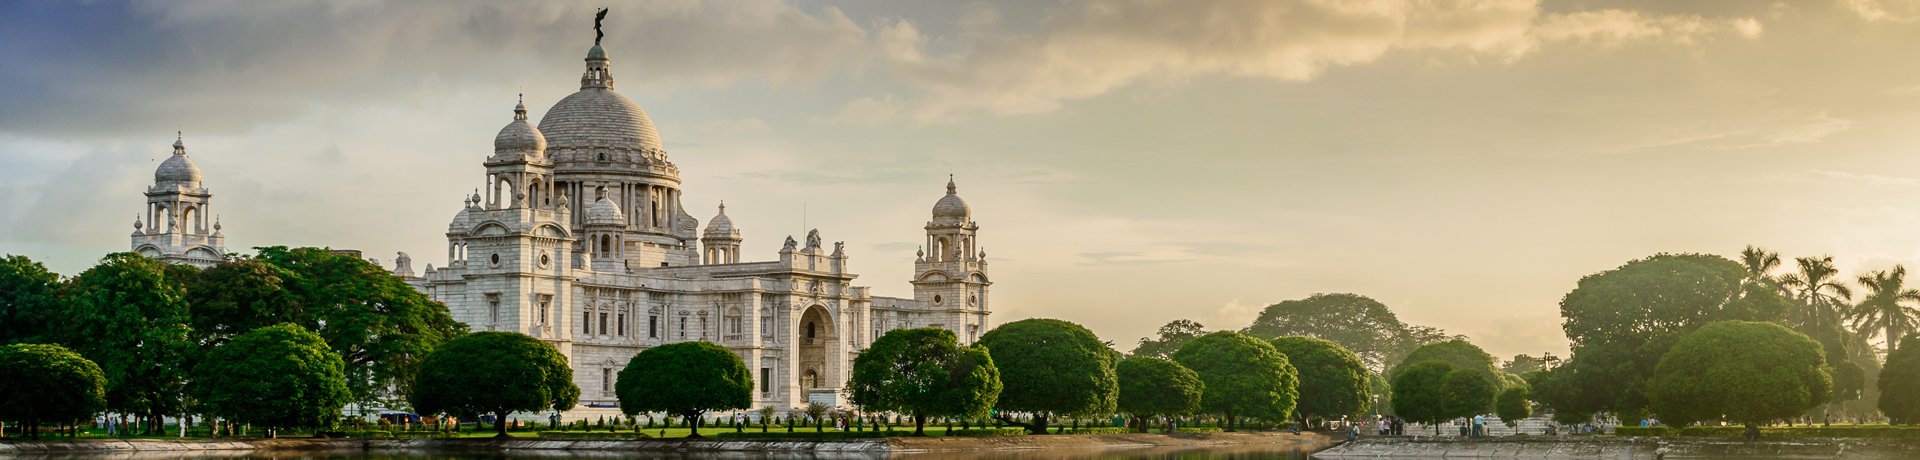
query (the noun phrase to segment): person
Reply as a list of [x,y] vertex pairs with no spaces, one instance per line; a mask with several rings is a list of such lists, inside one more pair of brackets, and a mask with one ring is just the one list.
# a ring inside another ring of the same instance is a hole
[[1485,435],[1485,420],[1484,415],[1475,415],[1472,420],[1472,431],[1473,437],[1480,437]]

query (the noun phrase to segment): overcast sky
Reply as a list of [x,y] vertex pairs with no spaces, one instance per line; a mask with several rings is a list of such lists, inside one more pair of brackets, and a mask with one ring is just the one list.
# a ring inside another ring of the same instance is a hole
[[[674,0],[611,4],[605,43],[620,90],[649,111],[685,181],[686,206],[704,222],[721,199],[745,234],[745,259],[772,260],[783,238],[817,226],[827,241],[846,241],[859,280],[880,295],[909,296],[911,261],[930,209],[951,173],[974,210],[994,270],[995,322],[1046,316],[1081,322],[1124,350],[1165,322],[1186,317],[1216,328],[1243,328],[1263,305],[1322,292],[1355,292],[1382,300],[1408,321],[1467,335],[1496,355],[1565,350],[1556,303],[1583,276],[1658,252],[1735,253],[1754,243],[1794,256],[1832,254],[1848,274],[1920,262],[1920,9],[1912,1],[1449,1],[1427,2],[1220,1],[816,2]],[[69,276],[111,251],[124,251],[152,172],[180,129],[214,196],[232,251],[263,245],[310,245],[359,249],[383,261],[408,250],[419,265],[444,265],[445,225],[483,178],[482,162],[521,91],[534,118],[577,87],[596,2],[265,2],[237,1],[0,3],[0,252],[28,255]]]

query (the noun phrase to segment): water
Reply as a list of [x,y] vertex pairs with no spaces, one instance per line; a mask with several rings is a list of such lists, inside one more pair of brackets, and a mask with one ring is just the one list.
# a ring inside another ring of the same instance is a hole
[[987,452],[947,452],[896,454],[861,453],[731,452],[708,452],[521,450],[505,453],[406,451],[341,452],[335,451],[165,452],[93,453],[73,453],[0,456],[6,459],[39,460],[229,460],[252,459],[297,460],[492,460],[524,458],[558,460],[567,459],[705,459],[744,460],[881,460],[885,459],[1036,460],[1126,459],[1137,460],[1304,460],[1308,458],[1305,452],[1268,446],[1246,445],[1209,447],[1010,450]]

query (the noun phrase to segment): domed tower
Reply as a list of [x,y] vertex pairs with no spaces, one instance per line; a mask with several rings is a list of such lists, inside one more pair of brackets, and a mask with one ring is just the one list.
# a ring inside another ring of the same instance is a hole
[[[597,40],[588,52],[579,90],[556,103],[541,119],[537,128],[546,135],[548,156],[553,159],[555,182],[581,211],[598,202],[579,198],[605,188],[608,200],[625,204],[622,241],[630,247],[625,256],[636,267],[697,264],[698,223],[680,207],[680,182],[677,167],[670,162],[654,124],[640,106],[616,91],[608,55]],[[574,230],[584,230],[586,212],[575,212]]]
[[623,230],[626,226],[627,217],[616,202],[606,197],[604,189],[596,192],[600,195],[585,212],[584,223],[584,233],[587,242],[583,246],[585,252],[590,255],[594,269],[600,271],[614,271],[623,270],[626,259]]
[[703,264],[724,264],[739,263],[739,251],[742,240],[741,233],[733,224],[730,219],[725,213],[725,206],[723,201],[719,206],[719,212],[709,223],[703,234],[702,243],[704,248],[703,257]]
[[553,184],[554,167],[546,152],[548,142],[542,131],[529,124],[525,106],[522,100],[516,104],[513,119],[499,131],[494,142],[494,153],[484,162],[488,174],[486,208],[493,209],[529,208],[550,209],[556,205]]
[[972,219],[969,206],[957,193],[957,186],[950,178],[945,196],[938,200],[932,210],[932,218],[925,227],[928,244],[916,255],[914,285],[917,299],[930,307],[933,311],[950,315],[945,324],[953,325],[955,334],[967,343],[972,343],[986,327],[986,318],[989,313],[987,265],[985,252],[978,247],[976,238],[979,227]]
[[147,197],[146,225],[136,216],[132,238],[132,248],[135,253],[167,262],[207,267],[223,261],[225,256],[224,239],[218,219],[209,223],[211,193],[202,183],[204,175],[187,154],[182,137],[177,137],[172,155],[160,164],[154,175],[154,184],[144,193]]

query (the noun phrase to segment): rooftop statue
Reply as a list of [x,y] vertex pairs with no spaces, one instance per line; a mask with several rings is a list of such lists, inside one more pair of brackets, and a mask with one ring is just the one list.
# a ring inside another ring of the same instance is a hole
[[609,9],[605,8],[602,8],[597,11],[594,26],[596,33],[595,45],[599,45],[604,35],[602,31],[602,22],[607,15]]

